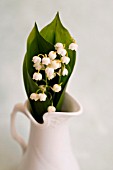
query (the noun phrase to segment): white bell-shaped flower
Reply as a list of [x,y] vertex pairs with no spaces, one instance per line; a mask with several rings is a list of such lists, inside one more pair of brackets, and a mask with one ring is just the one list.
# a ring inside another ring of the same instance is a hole
[[35,67],[36,70],[41,70],[42,66],[40,63],[36,63],[32,66]]
[[32,60],[34,64],[35,63],[39,63],[38,64],[41,62],[41,58],[38,56],[34,56]]
[[52,89],[54,92],[58,92],[61,91],[61,85],[57,84],[54,84]]
[[61,57],[61,62],[67,65],[70,61],[70,58],[66,56],[62,56],[64,57]]
[[35,72],[33,75],[33,79],[36,80],[40,80],[38,81],[42,80],[42,74],[40,73]]
[[57,109],[53,106],[49,106],[47,110],[49,111],[47,112],[55,112],[56,110]]
[[61,67],[61,61],[59,60],[55,60],[51,61],[50,67],[56,70],[57,69]]
[[65,56],[67,52],[66,49],[60,48],[58,48],[57,51],[58,54],[62,56]]
[[35,101],[39,100],[39,95],[36,93],[32,93],[30,96],[31,101],[32,100],[36,100]]
[[73,50],[77,51],[78,47],[79,46],[75,43],[71,43],[69,46],[70,51],[71,50]]
[[68,71],[65,67],[62,72],[63,77],[64,76],[68,75]]
[[49,67],[48,66],[45,70],[45,72],[47,76],[47,77],[51,77],[54,73],[54,69]]
[[47,95],[44,93],[40,93],[38,94],[39,96],[39,100],[42,101],[46,101]]
[[50,63],[50,58],[46,57],[42,58],[42,64],[47,65],[51,64]]
[[48,81],[49,80],[53,79],[56,75],[56,73],[54,73],[50,76],[46,76],[48,77]]
[[51,60],[54,60],[57,56],[55,51],[50,51],[48,55]]
[[59,48],[64,48],[63,44],[58,42],[58,44],[57,42],[54,46],[56,50]]

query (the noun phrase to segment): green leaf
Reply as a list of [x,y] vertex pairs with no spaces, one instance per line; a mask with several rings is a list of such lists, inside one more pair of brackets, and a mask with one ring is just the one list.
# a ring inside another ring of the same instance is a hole
[[72,51],[68,49],[70,43],[71,44],[73,41],[73,39],[68,31],[62,24],[60,20],[59,13],[57,13],[56,16],[53,21],[41,30],[40,33],[43,37],[47,41],[52,44],[54,45],[58,42],[60,42],[64,44],[70,58],[70,62],[67,67],[69,72],[68,76],[62,77],[61,82],[63,82],[62,87],[62,91],[55,95],[54,98],[54,102],[57,109],[58,110],[60,110],[63,102],[63,95],[66,89],[65,87],[68,81],[69,77],[70,77],[74,67],[76,59],[76,52],[74,51]]
[[37,27],[36,22],[35,25],[28,38],[27,43],[27,56],[28,56],[27,58],[28,70],[31,76],[32,76],[33,72],[34,72],[32,60],[32,57],[39,54],[45,54],[50,53],[48,52],[54,50],[54,46],[52,45],[43,38],[40,34]]
[[[54,46],[44,40],[44,38],[40,36],[36,23],[28,38],[27,43],[27,51],[24,59],[23,68],[23,75],[24,81],[26,92],[29,99],[30,94],[36,92],[37,88],[38,90],[38,86],[32,79],[32,78],[34,71],[32,60],[32,57],[35,55],[48,53],[50,51],[54,50]],[[32,110],[32,114],[37,121],[41,123],[43,122],[42,116],[47,110],[47,108],[50,104],[50,100],[47,98],[46,102],[42,102],[38,101],[37,102],[30,100],[30,102]]]

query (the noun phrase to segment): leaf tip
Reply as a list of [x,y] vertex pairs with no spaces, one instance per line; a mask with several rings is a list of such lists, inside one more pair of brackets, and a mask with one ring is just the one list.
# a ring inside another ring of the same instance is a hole
[[59,15],[59,11],[58,10],[55,18],[60,19]]
[[56,16],[59,16],[59,12],[58,10]]
[[38,31],[38,27],[36,22],[35,20],[34,28]]
[[34,26],[37,27],[37,25],[36,20]]

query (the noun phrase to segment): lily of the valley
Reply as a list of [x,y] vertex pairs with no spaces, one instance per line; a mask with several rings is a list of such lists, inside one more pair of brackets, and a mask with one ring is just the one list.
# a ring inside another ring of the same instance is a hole
[[65,56],[67,52],[66,50],[62,48],[58,48],[57,51],[58,54],[62,56]]
[[48,77],[48,81],[49,80],[53,79],[56,75],[56,73],[53,73],[52,75]]
[[78,45],[76,43],[72,43],[69,45],[69,49],[72,50],[73,50],[77,51]]
[[61,91],[61,85],[57,84],[54,84],[52,89],[54,92],[58,92]]
[[36,70],[41,70],[42,66],[42,64],[36,62],[33,66],[33,68],[34,66]]
[[55,51],[50,51],[48,55],[51,60],[54,60],[57,56]]
[[59,60],[52,60],[50,66],[52,68],[55,70],[61,67],[61,61]]
[[42,80],[42,74],[40,73],[35,72],[33,75],[33,79],[36,80],[40,80],[38,81]]
[[57,109],[53,106],[49,106],[47,110],[49,111],[47,112],[55,112],[56,110]]
[[67,65],[70,61],[70,58],[66,56],[62,56],[64,57],[61,57],[61,62]]
[[49,80],[53,79],[56,75],[56,73],[54,73],[54,69],[49,67],[48,66],[45,70],[45,72],[47,76],[48,80]]
[[50,63],[50,58],[49,57],[46,57],[42,58],[42,64],[47,65],[51,64]]
[[42,101],[46,101],[47,95],[44,93],[40,93],[38,94],[39,96],[39,100]]
[[38,65],[41,61],[41,58],[38,56],[34,56],[32,60],[34,63],[38,63]]
[[38,93],[33,93],[30,95],[30,99],[33,100],[37,101],[38,100],[42,101],[46,101],[47,95],[45,93],[41,93],[37,94]]
[[54,69],[49,67],[48,66],[45,70],[45,72],[48,78],[51,78],[49,77],[53,76],[54,72]]
[[36,100],[35,101],[39,100],[39,95],[36,93],[32,93],[30,96],[31,101],[32,100]]
[[64,76],[68,75],[68,71],[65,67],[62,72],[63,77]]
[[[47,54],[38,54],[38,56],[35,56],[32,58],[33,66],[37,71],[33,73],[33,80],[39,81],[41,82],[38,85],[39,89],[37,89],[36,93],[32,93],[30,96],[30,99],[36,101],[38,100],[42,102],[45,101],[46,101],[47,97],[50,98],[51,102],[51,105],[47,107],[48,112],[55,112],[56,110],[56,109],[53,105],[53,97],[51,93],[51,90],[56,93],[60,92],[62,89],[62,85],[61,81],[58,85],[57,76],[59,78],[63,76],[67,76],[69,71],[67,65],[69,64],[70,60],[70,59],[68,56],[68,51],[66,51],[65,46],[61,43],[59,42],[55,44],[55,51],[51,51]],[[76,43],[71,43],[69,46],[69,50],[74,50],[76,51],[78,46]],[[54,85],[49,82],[49,81],[53,79],[55,77],[57,78],[53,80],[56,80],[57,82],[54,82]],[[48,91],[50,88],[49,94],[48,96]],[[39,80],[43,80],[41,81]]]
[[58,42],[59,43],[56,43],[54,47],[55,47],[56,51],[58,48],[64,48],[63,44]]

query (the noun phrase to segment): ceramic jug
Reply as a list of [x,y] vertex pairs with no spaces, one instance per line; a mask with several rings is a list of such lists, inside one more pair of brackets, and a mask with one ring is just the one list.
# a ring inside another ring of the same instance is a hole
[[[70,139],[68,123],[70,118],[80,115],[82,112],[82,108],[78,101],[74,99],[68,94],[66,92],[64,99],[64,101],[61,112],[52,112],[50,113],[48,112],[43,115],[43,119],[44,123],[43,124],[39,124],[32,116],[29,110],[29,102],[27,101],[23,104],[16,104],[11,114],[11,133],[14,139],[19,143],[22,148],[23,152],[22,158],[17,169],[18,170],[79,170],[79,167],[77,162],[72,151]],[[16,131],[15,124],[15,120],[16,114],[17,112],[21,112],[25,115],[27,116],[30,121],[30,132],[28,144],[26,144],[24,140]]]

